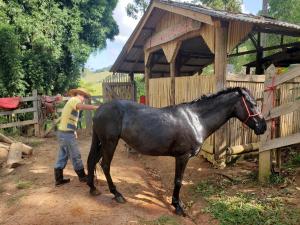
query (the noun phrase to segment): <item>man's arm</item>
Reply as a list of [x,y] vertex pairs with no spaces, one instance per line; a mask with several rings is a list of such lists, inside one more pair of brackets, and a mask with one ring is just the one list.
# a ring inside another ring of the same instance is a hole
[[99,106],[90,105],[84,104],[79,103],[79,104],[76,105],[76,109],[79,110],[96,110]]

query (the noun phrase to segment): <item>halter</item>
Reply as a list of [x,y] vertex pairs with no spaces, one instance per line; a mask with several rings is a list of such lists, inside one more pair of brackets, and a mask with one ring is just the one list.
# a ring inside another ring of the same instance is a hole
[[243,123],[245,126],[246,124],[250,118],[261,115],[260,113],[252,114],[251,113],[249,109],[247,104],[246,103],[245,97],[243,96],[242,95],[242,99],[245,106],[246,110],[248,114],[248,117],[247,118]]

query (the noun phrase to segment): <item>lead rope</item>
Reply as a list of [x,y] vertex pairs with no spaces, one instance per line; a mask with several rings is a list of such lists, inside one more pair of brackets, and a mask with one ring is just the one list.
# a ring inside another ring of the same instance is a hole
[[[271,86],[268,86],[265,91],[267,92],[270,91],[272,92],[272,107],[274,108],[276,104],[276,94],[275,90],[276,92],[275,80],[275,76],[272,77],[272,82]],[[275,122],[275,118],[272,118],[271,121],[271,138],[273,139],[275,136],[275,130],[276,126]]]

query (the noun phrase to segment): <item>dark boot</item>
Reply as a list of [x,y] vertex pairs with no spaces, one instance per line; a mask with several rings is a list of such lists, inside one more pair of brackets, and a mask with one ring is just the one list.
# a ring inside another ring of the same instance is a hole
[[79,181],[82,182],[87,182],[87,178],[88,178],[86,174],[85,173],[84,169],[80,169],[82,170],[77,170],[75,171],[77,174],[79,178]]
[[56,186],[60,186],[62,185],[70,182],[70,179],[64,179],[63,176],[63,169],[59,169],[55,168],[54,170],[55,180],[55,184]]

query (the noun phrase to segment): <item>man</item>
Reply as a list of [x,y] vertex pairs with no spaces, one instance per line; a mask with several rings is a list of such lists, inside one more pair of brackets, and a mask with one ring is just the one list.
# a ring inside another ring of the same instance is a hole
[[80,182],[87,182],[87,176],[85,173],[83,164],[81,158],[81,156],[76,139],[77,135],[76,130],[79,117],[79,110],[94,110],[98,108],[98,106],[84,104],[84,99],[90,98],[90,94],[86,90],[82,88],[74,89],[69,91],[69,95],[72,96],[68,101],[64,107],[62,112],[61,119],[58,129],[58,133],[57,135],[59,143],[59,149],[58,158],[54,167],[55,183],[56,187],[70,182],[70,179],[64,179],[63,174],[63,170],[67,163],[69,157],[71,158],[74,169],[79,178]]

